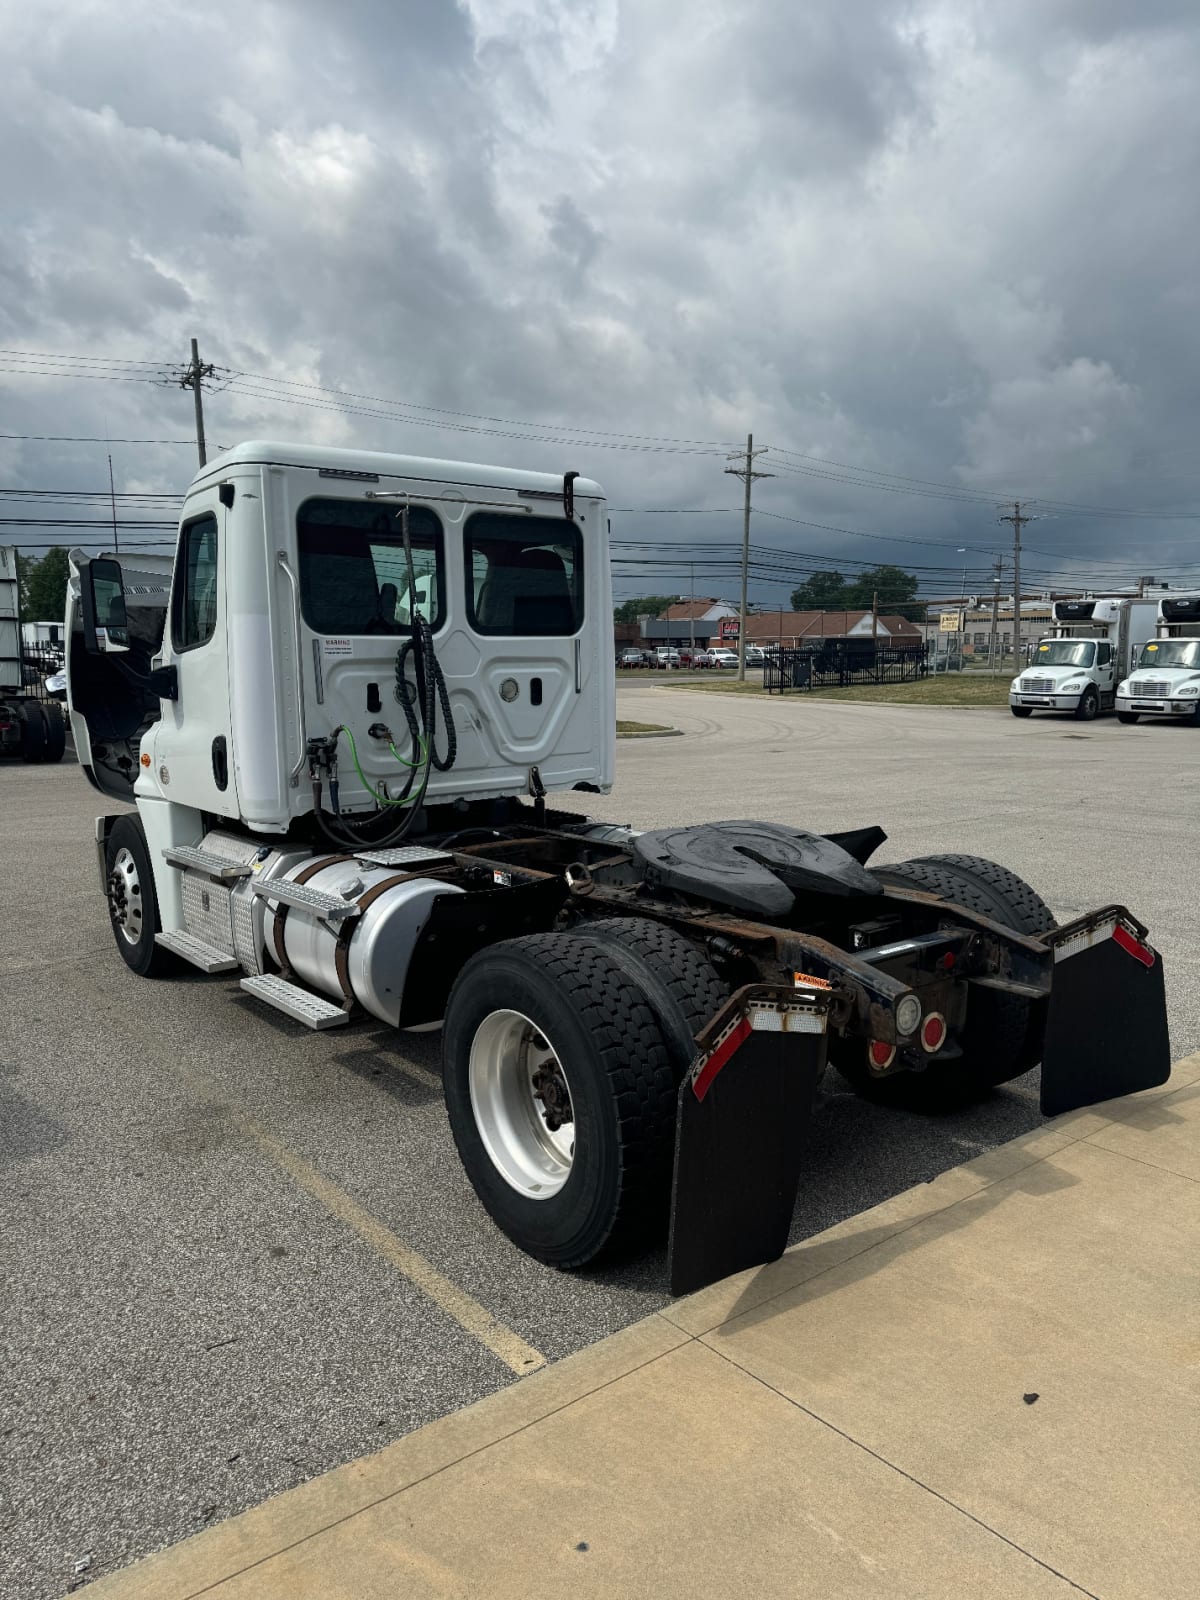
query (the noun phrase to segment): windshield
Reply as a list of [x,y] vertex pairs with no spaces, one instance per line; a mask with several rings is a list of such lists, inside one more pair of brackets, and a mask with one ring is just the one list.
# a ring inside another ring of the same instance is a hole
[[1087,668],[1093,665],[1095,653],[1095,641],[1077,641],[1066,639],[1042,641],[1038,646],[1032,663],[1034,667],[1049,666],[1068,666]]
[[1138,668],[1187,668],[1200,669],[1200,639],[1177,639],[1152,642],[1144,646],[1138,662]]

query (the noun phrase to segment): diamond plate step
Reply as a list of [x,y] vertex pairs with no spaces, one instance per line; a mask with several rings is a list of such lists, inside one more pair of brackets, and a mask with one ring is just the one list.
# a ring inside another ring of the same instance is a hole
[[238,961],[228,952],[210,945],[185,930],[159,932],[155,937],[155,942],[178,955],[204,972],[211,974],[235,970],[239,967]]
[[318,1030],[345,1024],[349,1019],[346,1011],[323,997],[310,993],[276,974],[245,977],[240,981],[242,989],[311,1029]]
[[253,894],[308,911],[329,921],[341,921],[361,914],[355,901],[286,879],[281,878],[265,881],[255,881],[252,887]]
[[385,867],[412,865],[427,865],[437,862],[445,862],[453,859],[450,852],[425,846],[405,846],[379,850],[355,852],[355,860],[361,863]]
[[251,869],[249,865],[233,861],[192,846],[167,847],[163,852],[164,860],[170,865],[184,869],[196,870],[214,879],[225,882],[250,876]]

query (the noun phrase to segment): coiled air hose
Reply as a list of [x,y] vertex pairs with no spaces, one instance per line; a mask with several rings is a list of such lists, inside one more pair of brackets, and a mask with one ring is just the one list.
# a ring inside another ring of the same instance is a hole
[[[407,773],[400,794],[393,796],[372,786],[363,771],[352,731],[341,724],[330,740],[335,763],[337,739],[344,734],[358,778],[376,804],[377,811],[355,820],[338,812],[335,779],[330,780],[332,815],[321,806],[319,776],[313,780],[314,810],[319,827],[329,841],[341,848],[389,848],[407,835],[423,800],[432,770],[447,771],[454,765],[457,752],[457,737],[446,682],[434,648],[432,630],[427,619],[417,611],[415,577],[407,503],[398,512],[404,547],[410,603],[410,636],[397,651],[394,667],[395,697],[403,710],[411,744],[411,760],[401,755],[388,729],[388,750]],[[445,732],[445,754],[437,753],[437,713],[440,706]],[[377,833],[379,818],[399,810],[399,820]],[[406,671],[411,657],[413,672],[411,683]]]

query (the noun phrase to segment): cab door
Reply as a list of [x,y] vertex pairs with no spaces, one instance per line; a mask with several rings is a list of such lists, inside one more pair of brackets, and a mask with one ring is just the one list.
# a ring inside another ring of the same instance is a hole
[[178,676],[177,699],[165,702],[154,744],[155,775],[164,797],[178,803],[227,816],[239,815],[233,777],[228,676],[228,647],[224,535],[226,512],[214,490],[189,498],[179,538],[168,619],[163,641],[163,663],[175,665]]
[[1115,668],[1112,645],[1108,642],[1099,642],[1097,646],[1096,679],[1103,707],[1114,703],[1115,695]]

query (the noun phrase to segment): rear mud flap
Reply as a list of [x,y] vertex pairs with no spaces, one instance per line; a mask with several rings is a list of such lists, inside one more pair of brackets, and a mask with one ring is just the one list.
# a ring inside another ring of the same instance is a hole
[[1171,1071],[1162,957],[1144,941],[1145,930],[1122,908],[1112,908],[1059,930],[1045,941],[1054,946],[1055,962],[1042,1054],[1041,1111],[1050,1117],[1167,1082]]
[[799,1183],[802,1145],[826,1056],[826,995],[796,994],[752,988],[740,991],[701,1038],[702,1051],[681,1086],[678,1102],[669,1250],[670,1291],[675,1295],[690,1293],[735,1272],[777,1259],[786,1247]]

